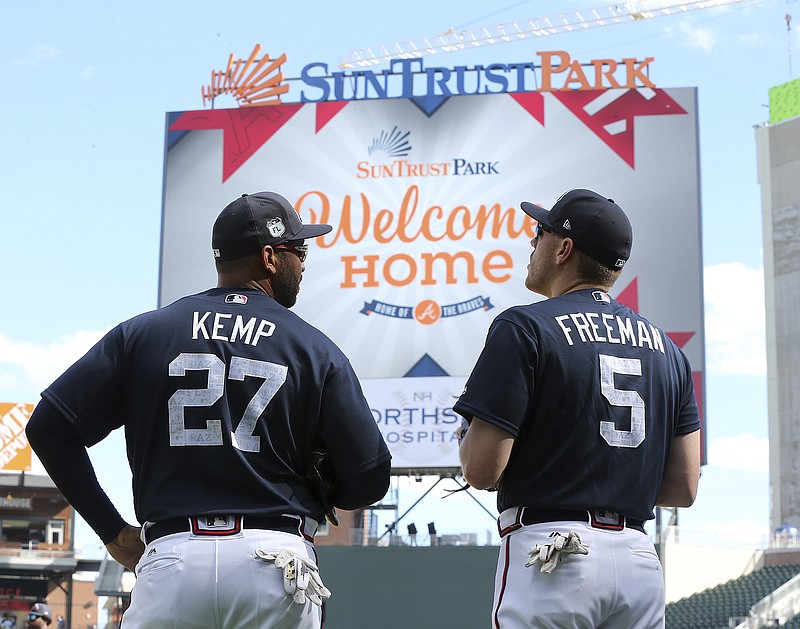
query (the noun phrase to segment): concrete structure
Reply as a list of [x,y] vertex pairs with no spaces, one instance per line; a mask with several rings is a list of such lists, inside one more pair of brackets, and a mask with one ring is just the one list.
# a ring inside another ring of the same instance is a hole
[[[759,182],[761,186],[766,312],[771,508],[770,520],[773,531],[785,525],[800,527],[800,79],[770,90],[770,123],[756,129]],[[749,226],[742,225],[743,238]]]

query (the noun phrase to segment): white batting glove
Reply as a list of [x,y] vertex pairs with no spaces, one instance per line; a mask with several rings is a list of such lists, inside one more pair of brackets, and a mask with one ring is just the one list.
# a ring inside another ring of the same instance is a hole
[[282,549],[277,553],[269,553],[258,548],[255,555],[260,559],[270,563],[274,563],[275,567],[283,570],[285,592],[292,597],[295,603],[302,605],[308,600],[321,607],[323,600],[331,596],[330,590],[324,586],[315,563],[305,558],[295,555],[291,550]]
[[580,537],[577,532],[571,530],[567,536],[555,531],[550,534],[553,541],[547,544],[537,544],[529,550],[530,559],[526,562],[525,567],[532,567],[537,561],[542,563],[540,572],[548,574],[552,572],[564,558],[564,555],[572,554],[587,555],[589,551],[587,547],[582,544]]

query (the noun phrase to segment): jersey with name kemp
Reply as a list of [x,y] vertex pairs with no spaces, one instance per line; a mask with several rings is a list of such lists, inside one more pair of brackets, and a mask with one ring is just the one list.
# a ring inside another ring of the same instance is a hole
[[125,427],[128,456],[133,474],[134,506],[139,522],[213,513],[273,515],[291,513],[322,519],[322,508],[302,478],[310,449],[318,439],[325,443],[340,479],[349,478],[385,463],[390,457],[348,358],[325,335],[258,290],[243,288],[217,288],[181,299],[161,309],[134,318],[117,326],[41,395],[73,420],[87,447],[99,441],[120,425]]
[[468,418],[477,417],[510,433],[516,439],[498,491],[498,510],[519,506],[584,510],[609,509],[635,519],[651,520],[674,436],[700,429],[690,364],[684,354],[659,328],[599,290],[583,290],[528,305],[513,307],[498,316],[490,328],[485,346],[454,410]]

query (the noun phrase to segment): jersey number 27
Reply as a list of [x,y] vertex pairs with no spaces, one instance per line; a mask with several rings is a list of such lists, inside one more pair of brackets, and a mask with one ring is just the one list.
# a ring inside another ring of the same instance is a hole
[[[222,423],[221,419],[207,419],[205,428],[186,428],[185,423],[185,408],[190,407],[211,407],[224,395],[226,383],[226,365],[217,355],[204,353],[181,353],[169,365],[169,376],[182,377],[188,371],[208,371],[208,383],[205,389],[179,389],[170,398],[168,403],[170,446],[223,446]],[[271,400],[286,380],[288,368],[284,365],[234,356],[230,361],[227,380],[244,381],[246,377],[263,379],[263,382],[251,399],[231,436],[232,445],[241,451],[260,452],[260,437],[253,434],[259,418]]]

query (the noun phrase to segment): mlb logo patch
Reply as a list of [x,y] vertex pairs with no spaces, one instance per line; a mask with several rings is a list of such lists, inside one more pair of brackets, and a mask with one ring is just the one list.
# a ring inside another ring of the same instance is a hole
[[210,515],[190,518],[191,524],[191,531],[193,535],[206,536],[218,536],[238,534],[242,528],[242,516],[232,515]]
[[234,304],[247,304],[248,297],[244,295],[238,294],[228,294],[225,298],[225,303]]
[[625,518],[616,512],[607,510],[600,510],[596,511],[591,511],[590,514],[591,518],[590,525],[596,528],[611,530],[623,530],[625,525]]
[[286,229],[284,224],[281,218],[273,218],[268,220],[266,224],[267,229],[271,236],[276,237],[276,238],[281,236],[285,233]]

